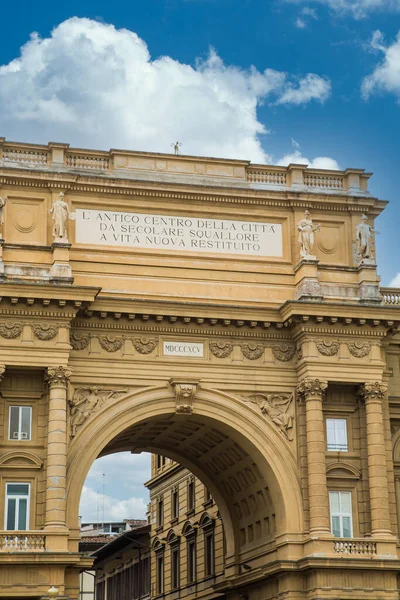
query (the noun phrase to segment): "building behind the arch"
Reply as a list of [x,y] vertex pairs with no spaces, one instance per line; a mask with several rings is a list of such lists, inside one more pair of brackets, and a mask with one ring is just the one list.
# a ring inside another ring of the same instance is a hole
[[[187,512],[184,522],[161,524],[150,546],[155,568],[173,574],[171,555],[176,547],[202,539],[202,552],[212,534],[219,549],[207,584],[215,596],[290,600],[398,598],[400,487],[400,385],[399,290],[381,287],[375,259],[374,221],[387,204],[368,193],[369,174],[359,169],[332,171],[309,169],[304,165],[276,167],[231,160],[112,150],[108,152],[68,148],[68,144],[50,143],[46,146],[0,140],[0,364],[2,373],[0,415],[0,598],[44,598],[53,585],[62,599],[77,600],[80,571],[90,568],[93,559],[79,552],[79,501],[83,483],[93,461],[99,456],[122,451],[147,451],[180,464],[194,475],[218,507],[219,515],[206,499],[201,514]],[[155,511],[172,511],[172,492],[156,501]],[[163,466],[152,485],[163,487]],[[165,597],[164,580],[153,597]]]

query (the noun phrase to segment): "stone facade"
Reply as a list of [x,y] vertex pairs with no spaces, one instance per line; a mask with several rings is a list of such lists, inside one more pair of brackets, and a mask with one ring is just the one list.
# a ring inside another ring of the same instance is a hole
[[[400,511],[400,377],[399,290],[381,288],[375,265],[374,221],[387,204],[368,194],[368,173],[354,169],[337,172],[309,169],[302,165],[274,167],[239,161],[112,150],[105,152],[69,148],[68,144],[28,145],[0,140],[0,286],[0,362],[2,379],[0,405],[0,514],[6,515],[0,535],[0,597],[42,598],[53,585],[64,599],[77,600],[80,571],[90,568],[92,559],[79,553],[79,498],[87,473],[96,457],[119,451],[148,451],[177,461],[207,487],[217,505],[226,537],[211,592],[228,598],[309,600],[358,597],[368,600],[398,598],[398,522]],[[189,535],[196,522],[189,519],[184,532]],[[159,538],[161,549],[173,540]]]

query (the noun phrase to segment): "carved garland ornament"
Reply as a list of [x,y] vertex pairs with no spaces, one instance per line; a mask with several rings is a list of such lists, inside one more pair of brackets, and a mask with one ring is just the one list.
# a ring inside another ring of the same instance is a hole
[[261,394],[254,394],[246,397],[242,395],[242,399],[246,402],[250,402],[258,405],[262,413],[268,417],[285,437],[290,441],[294,441],[290,434],[290,431],[293,427],[294,416],[293,395]]
[[76,350],[82,350],[88,347],[90,339],[90,335],[85,335],[79,331],[75,331],[70,333],[70,343],[73,349]]
[[283,344],[275,345],[271,347],[273,355],[277,360],[284,362],[290,361],[294,357],[296,349],[295,345]]
[[22,332],[23,328],[23,325],[19,323],[11,323],[8,322],[0,324],[0,336],[6,339],[14,339],[20,336]]
[[212,354],[218,358],[226,358],[232,353],[233,349],[233,345],[231,342],[217,341],[215,342],[210,342],[209,348],[212,353]]
[[240,345],[243,355],[250,360],[255,360],[261,357],[264,351],[264,347],[262,345],[251,343],[245,343]]
[[316,341],[316,346],[317,348],[319,353],[325,356],[333,356],[337,354],[340,348],[340,346],[339,342],[330,340],[328,339],[323,339],[325,340],[320,340]]
[[51,340],[51,339],[55,338],[58,332],[58,327],[45,323],[43,324],[36,324],[32,325],[32,330],[36,338],[45,341]]
[[347,345],[350,352],[354,357],[359,358],[363,358],[369,354],[370,352],[371,346],[369,342],[366,342],[359,341],[355,342],[348,342]]
[[70,409],[70,433],[71,437],[75,437],[77,430],[93,413],[98,411],[103,406],[105,402],[111,399],[118,399],[128,391],[126,389],[118,390],[113,390],[101,389],[97,387],[87,387],[83,388],[77,388],[69,401]]
[[136,351],[142,354],[149,354],[154,351],[157,346],[158,342],[158,337],[151,338],[145,337],[139,337],[141,338],[136,338],[132,340],[133,345]]
[[107,334],[109,335],[99,337],[99,342],[101,347],[108,352],[115,352],[120,349],[121,349],[124,343],[124,339],[116,336],[112,334]]

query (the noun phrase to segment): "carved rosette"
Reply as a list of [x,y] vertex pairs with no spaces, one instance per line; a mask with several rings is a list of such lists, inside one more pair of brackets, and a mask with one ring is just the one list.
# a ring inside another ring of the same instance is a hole
[[99,337],[99,342],[101,347],[108,352],[115,352],[122,348],[124,341],[123,337],[118,337],[113,334],[107,334],[109,335]]
[[175,393],[176,409],[176,413],[184,413],[191,414],[193,411],[193,404],[195,396],[200,386],[199,381],[192,381],[184,379],[171,378],[170,383],[173,388]]
[[78,331],[74,331],[70,333],[70,343],[73,349],[76,350],[82,350],[87,348],[89,344],[90,338],[90,336],[82,333]]
[[158,337],[151,338],[147,337],[142,337],[138,338],[134,338],[132,341],[134,347],[137,352],[141,354],[149,354],[154,351],[158,344]]
[[350,352],[354,357],[359,358],[363,358],[369,354],[370,352],[371,346],[369,342],[355,341],[357,342],[348,342],[347,345]]
[[244,343],[240,345],[242,352],[245,357],[250,360],[255,360],[259,358],[263,355],[264,349],[263,345],[259,344],[249,343]]
[[306,401],[310,399],[318,399],[323,400],[328,385],[327,381],[316,379],[305,379],[298,385],[297,390],[300,398]]
[[294,345],[286,344],[282,344],[278,345],[274,345],[271,347],[273,355],[276,359],[280,361],[285,362],[292,360],[295,354],[296,348]]
[[320,354],[326,356],[333,356],[337,354],[340,348],[339,342],[333,340],[326,339],[322,340],[316,340],[316,346]]
[[44,341],[48,341],[55,338],[58,332],[58,327],[47,323],[37,324],[32,325],[32,330],[36,338]]
[[46,380],[49,386],[49,387],[58,386],[66,387],[67,384],[72,373],[72,370],[67,367],[60,366],[56,367],[48,367],[47,370]]
[[240,397],[246,402],[257,404],[263,414],[267,416],[269,419],[289,441],[293,441],[293,437],[291,435],[291,431],[293,427],[294,413],[293,393],[289,395],[269,394],[264,394],[259,393]]
[[382,402],[387,394],[388,388],[388,384],[379,380],[378,382],[367,382],[360,386],[359,391],[359,395],[364,398],[365,402]]
[[231,342],[227,342],[220,340],[221,341],[210,342],[209,347],[212,354],[218,358],[226,358],[232,353],[233,349],[233,345]]
[[8,322],[0,324],[0,336],[6,339],[14,339],[20,336],[22,332],[23,328],[23,325],[19,323],[11,323]]

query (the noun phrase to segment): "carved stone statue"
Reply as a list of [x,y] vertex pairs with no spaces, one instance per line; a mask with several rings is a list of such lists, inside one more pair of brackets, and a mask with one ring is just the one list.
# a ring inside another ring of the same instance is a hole
[[320,228],[320,224],[314,226],[308,210],[305,211],[305,216],[297,225],[297,229],[299,233],[298,238],[300,245],[300,254],[302,258],[316,258],[313,254],[314,240],[314,232]]
[[88,387],[86,388],[80,388],[76,389],[72,398],[69,402],[70,406],[70,425],[71,437],[75,436],[78,428],[84,423],[89,416],[100,409],[106,401],[112,398],[118,398],[127,391],[122,389],[118,391],[101,389],[97,387]]
[[182,144],[178,141],[174,143],[171,143],[171,146],[172,148],[173,146],[175,155],[181,155],[180,148]]
[[268,416],[281,432],[289,441],[294,441],[290,434],[290,431],[293,427],[294,414],[293,413],[293,393],[289,396],[281,396],[277,394],[264,394],[258,393],[246,397],[242,397],[245,402],[251,402],[258,405],[262,413]]
[[0,225],[4,224],[4,208],[6,204],[8,199],[6,196],[2,197],[0,195]]
[[366,259],[373,259],[372,248],[372,244],[374,235],[379,233],[367,224],[368,217],[364,213],[361,218],[361,222],[356,227],[356,234],[357,252],[360,262]]
[[50,213],[52,214],[53,224],[53,236],[57,242],[58,241],[68,242],[68,238],[67,225],[68,219],[73,219],[75,214],[70,213],[68,205],[64,198],[65,198],[65,194],[61,192],[58,197],[53,203]]

